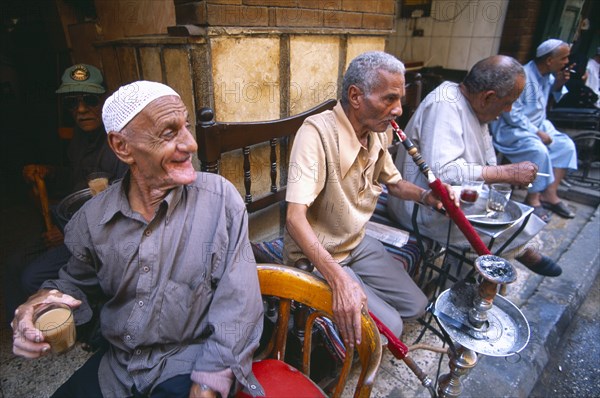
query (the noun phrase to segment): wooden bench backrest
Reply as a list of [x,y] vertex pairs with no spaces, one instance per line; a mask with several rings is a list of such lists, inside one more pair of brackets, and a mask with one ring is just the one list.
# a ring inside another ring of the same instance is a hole
[[[278,170],[282,170],[281,165],[277,165],[277,158],[282,162],[287,162],[289,138],[294,135],[307,117],[333,108],[337,100],[329,100],[300,114],[285,118],[271,121],[228,123],[214,121],[214,112],[209,108],[203,108],[198,111],[196,130],[198,145],[198,154],[201,170],[214,173],[219,173],[219,165],[222,154],[231,151],[241,149],[243,154],[243,177],[245,194],[244,199],[249,213],[262,209],[285,199],[285,176],[281,176],[281,187],[277,187]],[[258,200],[254,200],[251,193],[251,181],[250,146],[267,142],[270,147],[270,192]],[[279,157],[277,152],[278,144],[280,150]],[[287,169],[287,165],[283,165],[283,169]]]
[[[201,170],[215,173],[219,173],[219,164],[223,153],[242,149],[243,163],[244,198],[249,214],[278,202],[285,200],[285,181],[287,177],[279,170],[287,170],[287,164],[278,164],[277,161],[286,162],[288,158],[289,140],[297,131],[307,117],[333,108],[337,101],[332,99],[300,114],[277,120],[252,122],[219,122],[214,120],[214,111],[209,108],[203,108],[198,111],[196,130],[198,145],[198,154]],[[270,145],[270,192],[256,200],[252,197],[251,190],[252,180],[250,158],[251,146],[263,143]],[[403,129],[421,101],[422,89],[422,81],[420,73],[410,73],[406,74],[406,94],[402,102],[404,110],[402,116],[397,120]],[[280,178],[280,187],[277,186],[278,173]]]

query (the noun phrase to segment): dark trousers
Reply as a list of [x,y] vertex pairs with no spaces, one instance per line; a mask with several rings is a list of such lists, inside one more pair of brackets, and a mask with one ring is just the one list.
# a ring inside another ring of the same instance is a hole
[[66,264],[72,255],[65,244],[60,245],[49,249],[26,266],[21,275],[21,282],[26,294],[30,295],[36,292],[40,287],[44,281],[58,278],[58,272],[62,266]]
[[[3,280],[2,293],[4,297],[6,316],[6,320],[9,324],[13,318],[15,309],[21,304],[25,302],[27,298],[38,290],[43,282],[50,279],[57,279],[60,268],[67,263],[71,255],[68,249],[64,244],[48,249],[43,242],[41,236],[39,238],[37,228],[30,227],[25,230],[32,229],[25,239],[20,244],[10,248],[10,253],[5,260],[0,254],[0,261],[7,261],[3,266]],[[55,216],[55,207],[51,206],[54,223],[64,232],[64,225],[60,219]]]
[[[52,398],[77,398],[81,397],[92,398],[102,398],[98,377],[98,370],[102,356],[104,355],[105,350],[100,350],[93,355],[90,359],[67,380],[52,396]],[[179,375],[165,381],[156,386],[151,394],[143,394],[139,392],[133,386],[131,398],[188,398],[191,387],[190,373],[185,375]]]

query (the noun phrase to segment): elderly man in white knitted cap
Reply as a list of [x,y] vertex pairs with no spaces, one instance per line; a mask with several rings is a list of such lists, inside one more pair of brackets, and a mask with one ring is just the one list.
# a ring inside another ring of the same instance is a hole
[[108,344],[96,353],[56,392],[54,396],[103,397],[215,397],[218,393],[224,398],[241,384],[255,392],[262,393],[251,372],[252,357],[262,331],[262,304],[254,260],[249,247],[246,209],[237,190],[221,176],[195,172],[191,160],[198,147],[189,129],[188,112],[178,94],[169,87],[156,82],[138,81],[122,87],[106,100],[102,114],[111,150],[130,167],[124,178],[86,203],[67,225],[65,241],[73,256],[61,270],[58,279],[46,281],[41,290],[17,309],[13,323],[13,353],[28,358],[36,358],[47,354],[51,347],[33,323],[32,317],[35,307],[48,302],[63,302],[74,309],[75,324],[86,323],[92,316],[90,303],[100,300],[104,302],[100,315],[102,333]]
[[[511,111],[503,113],[498,120],[490,125],[496,149],[502,153],[513,163],[528,161],[537,164],[539,173],[528,192],[525,202],[534,207],[534,213],[545,221],[549,220],[551,215],[548,210],[565,218],[574,218],[574,213],[557,195],[558,187],[568,170],[577,168],[577,158],[575,146],[569,136],[558,131],[546,117],[546,106],[551,92],[557,102],[567,91],[565,84],[569,78],[568,58],[570,53],[570,46],[561,40],[549,39],[538,46],[535,59],[525,65],[526,85],[518,100],[514,103]],[[549,176],[545,178],[542,173]]]

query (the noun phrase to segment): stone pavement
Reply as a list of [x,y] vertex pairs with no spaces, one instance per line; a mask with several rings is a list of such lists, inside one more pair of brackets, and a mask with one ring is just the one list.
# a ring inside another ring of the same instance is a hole
[[585,299],[579,308],[557,347],[553,347],[551,358],[533,390],[530,394],[530,398],[559,397],[597,397],[600,390],[600,344],[592,344],[600,339],[600,275],[598,275]]
[[[571,225],[553,230],[552,235],[565,250],[558,254],[558,261],[563,269],[563,274],[557,278],[544,278],[538,283],[532,281],[519,307],[529,322],[531,330],[531,337],[528,345],[521,353],[521,360],[517,363],[511,363],[501,358],[484,358],[478,366],[469,374],[464,383],[464,396],[480,397],[482,391],[493,391],[493,396],[501,397],[528,397],[559,343],[563,334],[571,322],[579,307],[587,295],[600,269],[600,220],[597,208],[587,222],[582,224],[580,231],[572,231],[577,225]],[[587,343],[598,345],[600,342],[596,339]],[[569,242],[568,235],[577,232]]]
[[[520,309],[528,320],[531,331],[529,343],[518,357],[499,358],[479,356],[479,362],[463,380],[463,397],[480,397],[484,395],[496,397],[527,397],[535,385],[549,358],[552,348],[556,346],[589,289],[600,269],[600,220],[597,207],[565,200],[577,213],[576,219],[566,220],[555,215],[536,240],[542,252],[557,261],[563,269],[563,274],[556,278],[546,278],[532,273],[516,261],[511,261],[518,271],[518,280],[508,287],[506,297]],[[429,393],[402,361],[397,361],[386,349],[372,395],[374,397],[396,398],[409,397],[431,397]],[[424,350],[411,351],[409,354],[429,376],[435,380],[439,369],[439,374],[448,373],[447,357]],[[402,339],[408,346],[413,341],[420,326],[416,324],[408,324]],[[441,347],[441,341],[428,332],[424,343]]]
[[[600,220],[597,207],[568,201],[577,211],[577,217],[572,220],[565,220],[555,216],[539,236],[538,243],[541,251],[558,261],[563,268],[563,275],[557,278],[546,278],[533,274],[514,261],[519,279],[508,287],[506,297],[521,309],[529,321],[531,329],[531,337],[528,346],[521,352],[520,361],[514,364],[503,358],[481,357],[477,365],[463,381],[464,386],[463,397],[479,397],[483,394],[490,396],[523,397],[528,396],[549,358],[550,354],[585,296],[600,267],[599,260]],[[14,357],[11,351],[11,332],[3,318],[0,333],[0,397],[48,397],[78,367],[88,358],[89,354],[77,347],[65,355],[56,358],[50,357],[32,361]],[[410,397],[429,397],[430,395],[404,363],[394,358],[385,350],[380,370],[378,374],[372,396],[393,398]],[[20,230],[14,226],[22,223],[26,215],[13,210],[0,213],[4,222],[0,228],[1,247],[0,258],[4,257],[18,241]],[[421,349],[411,349],[410,355],[426,374],[435,379],[437,373],[448,373],[447,356]],[[402,340],[409,346],[414,342],[422,327],[416,322],[407,322]],[[421,343],[442,348],[442,342],[428,331]],[[343,396],[352,396],[349,388]]]

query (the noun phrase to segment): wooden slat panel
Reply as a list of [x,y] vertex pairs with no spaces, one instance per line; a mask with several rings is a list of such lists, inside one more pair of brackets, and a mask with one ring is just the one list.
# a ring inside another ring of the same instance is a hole
[[161,82],[163,81],[163,76],[160,57],[160,47],[139,47],[141,73],[144,80],[148,80],[152,81]]
[[111,46],[104,46],[99,49],[101,55],[103,70],[104,77],[107,88],[109,93],[114,92],[121,84],[121,79],[115,49]]
[[91,22],[73,24],[68,26],[68,38],[70,36],[72,53],[72,59],[74,63],[85,63],[93,65],[101,69],[102,67],[102,63],[100,54],[94,47],[92,43],[96,42],[99,38],[98,32],[96,28],[96,24]]
[[[199,113],[200,122],[197,126],[199,148],[198,155],[201,162],[201,168],[206,171],[219,172],[218,164],[223,154],[231,155],[232,151],[244,148],[243,164],[243,176],[244,186],[243,193],[249,214],[255,212],[285,199],[285,181],[279,181],[280,188],[277,184],[277,142],[288,143],[285,138],[294,135],[306,117],[334,107],[336,100],[331,100],[303,113],[287,118],[273,121],[238,123],[217,123],[213,121],[214,113],[211,109],[202,109]],[[265,143],[264,149],[270,150],[267,154],[268,166],[260,164],[258,174],[265,173],[264,178],[260,179],[253,179],[250,175],[251,167],[249,153],[249,146]],[[257,200],[253,200],[249,189],[255,185],[265,185],[266,190],[260,190],[269,192]],[[225,176],[235,183],[237,176],[227,175]],[[278,162],[287,162],[287,155]],[[287,165],[280,165],[280,169]],[[284,137],[283,141],[278,139]],[[240,186],[236,185],[239,191]]]
[[133,47],[117,47],[116,50],[118,60],[121,79],[121,85],[130,83],[139,80],[138,68],[135,50]]
[[189,120],[192,126],[192,132],[195,137],[195,129],[196,119],[195,104],[192,83],[192,78],[189,53],[187,49],[164,48],[163,53],[165,68],[165,83],[174,89],[181,97],[189,112]]
[[93,0],[99,20],[103,28],[103,35],[105,40],[111,40],[143,35],[160,34],[167,34],[167,26],[172,26],[176,24],[175,15],[175,9],[173,1],[123,0]]

